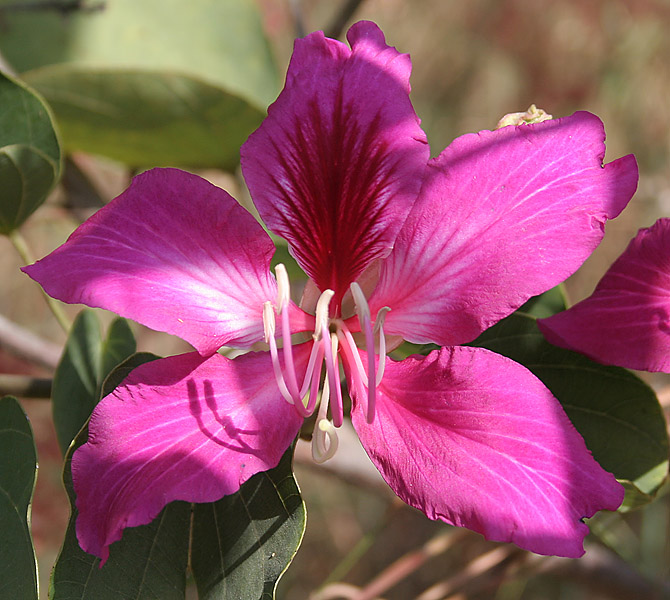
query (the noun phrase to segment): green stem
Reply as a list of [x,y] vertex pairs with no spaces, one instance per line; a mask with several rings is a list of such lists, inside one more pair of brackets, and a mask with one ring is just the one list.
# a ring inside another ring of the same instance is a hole
[[[32,264],[35,260],[30,251],[25,239],[18,230],[13,230],[8,236],[18,253],[21,257],[25,264]],[[50,309],[59,324],[67,335],[71,327],[71,322],[65,314],[61,306],[56,300],[52,298],[42,289],[43,294]]]

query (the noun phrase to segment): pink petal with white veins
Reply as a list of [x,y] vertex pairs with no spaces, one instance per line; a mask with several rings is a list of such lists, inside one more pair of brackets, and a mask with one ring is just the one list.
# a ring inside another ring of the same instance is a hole
[[[176,169],[153,169],[136,177],[125,192],[90,218],[73,233],[65,244],[43,259],[23,270],[42,285],[48,294],[65,302],[104,308],[158,330],[176,335],[191,343],[202,355],[211,354],[225,344],[247,347],[263,338],[262,308],[265,301],[276,301],[277,287],[269,268],[274,249],[273,243],[254,218],[224,191],[199,177]],[[293,305],[292,323],[296,331],[311,327],[310,318]]]
[[[275,467],[297,434],[303,420],[278,392],[268,353],[251,353],[230,361],[217,353],[207,359],[192,353],[154,361],[136,368],[122,384],[99,403],[90,419],[88,442],[75,451],[72,463],[73,480],[77,498],[77,535],[83,550],[107,560],[110,544],[120,539],[124,528],[148,523],[170,502],[177,500],[192,502],[212,502],[237,491],[252,475]],[[303,372],[309,354],[296,348],[296,360]]]
[[392,489],[407,503],[423,511],[428,517],[477,531],[490,540],[508,542],[540,554],[577,557],[583,554],[583,539],[589,529],[581,520],[602,509],[615,510],[623,500],[623,487],[597,464],[551,392],[523,366],[482,348],[454,347],[438,350],[425,357],[413,356],[399,363],[387,359],[386,370],[378,394],[376,414],[372,424],[367,423],[361,401],[366,391],[354,387],[352,421],[368,454]]
[[429,155],[426,139],[409,99],[409,78],[411,67],[409,57],[386,45],[383,34],[374,23],[360,21],[348,33],[351,48],[318,32],[296,41],[284,88],[262,125],[245,143],[241,151],[242,169],[253,199],[264,221],[272,231],[287,239],[298,262],[321,290],[332,289],[336,292],[334,306],[338,305],[348,287],[371,261],[387,254],[419,191]]
[[631,155],[603,166],[605,128],[597,117],[588,113],[577,113],[571,117],[467,135],[455,140],[430,166],[430,172],[417,203],[397,239],[392,254],[383,262],[380,281],[370,301],[373,312],[385,304],[392,309],[386,318],[385,331],[416,343],[433,342],[442,345],[465,343],[536,295],[562,282],[580,266],[602,239],[605,221],[618,215],[635,191],[638,177],[635,159]]
[[591,296],[568,310],[538,322],[540,329],[552,344],[580,352],[599,362],[638,370],[670,372],[670,219],[660,219],[650,228],[641,230],[604,276]]

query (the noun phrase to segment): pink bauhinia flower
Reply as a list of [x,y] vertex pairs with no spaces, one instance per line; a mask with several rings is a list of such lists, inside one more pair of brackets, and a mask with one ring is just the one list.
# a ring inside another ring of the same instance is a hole
[[[77,534],[82,548],[105,559],[125,527],[148,523],[170,501],[211,502],[234,492],[254,474],[274,467],[299,431],[305,416],[317,412],[312,451],[318,461],[333,454],[344,415],[339,370],[345,374],[352,401],[351,419],[370,458],[396,494],[430,516],[539,553],[575,557],[583,554],[584,517],[620,506],[624,492],[613,476],[601,469],[549,390],[523,366],[485,349],[461,346],[532,297],[558,284],[577,269],[602,239],[604,222],[621,211],[635,191],[638,170],[632,155],[604,166],[603,123],[590,114],[462,136],[430,162],[426,140],[409,99],[410,59],[388,46],[376,25],[361,21],[347,33],[351,48],[318,32],[296,42],[284,89],[263,123],[242,147],[242,169],[255,204],[268,229],[284,238],[309,279],[299,307],[290,298],[288,277],[284,268],[268,271],[275,246],[260,225],[226,193],[195,176],[173,169],[155,169],[136,177],[128,190],[82,225],[62,247],[26,270],[52,297],[104,308],[189,341],[198,351],[141,365],[97,406],[90,420],[88,442],[74,453],[72,468],[78,508]],[[429,354],[395,362],[385,352],[403,340],[445,346]],[[251,351],[232,360],[215,352],[223,345],[256,350],[260,342],[270,351]]]
[[651,228],[641,229],[622,254],[607,271],[591,296],[565,311],[538,321],[540,329],[552,344],[580,352],[599,362],[638,370],[670,372],[670,219],[659,219]]

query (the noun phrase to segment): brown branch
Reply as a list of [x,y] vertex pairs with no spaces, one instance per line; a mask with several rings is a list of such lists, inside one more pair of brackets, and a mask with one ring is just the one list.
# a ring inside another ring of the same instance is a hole
[[415,600],[443,600],[451,597],[456,593],[467,587],[469,589],[475,587],[479,589],[488,583],[492,577],[499,579],[498,568],[512,560],[518,560],[524,556],[525,552],[513,546],[499,546],[481,554],[467,564],[454,575],[432,586],[419,595]]
[[353,596],[352,600],[373,600],[419,569],[429,560],[445,552],[470,535],[468,531],[462,530],[458,531],[450,530],[432,538],[420,548],[401,557],[384,570],[360,591],[357,595]]
[[0,346],[15,355],[23,358],[35,364],[46,368],[50,370],[55,370],[60,359],[61,349],[59,346],[43,339],[24,328],[12,322],[0,314]]
[[0,374],[0,397],[7,395],[28,398],[51,398],[52,380],[45,378],[34,378],[29,376],[5,374]]

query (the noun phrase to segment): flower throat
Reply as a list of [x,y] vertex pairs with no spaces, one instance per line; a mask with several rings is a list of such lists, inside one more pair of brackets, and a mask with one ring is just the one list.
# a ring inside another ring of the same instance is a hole
[[[290,289],[287,271],[283,264],[278,264],[275,269],[278,286],[277,302],[274,306],[268,300],[263,307],[264,337],[269,346],[274,373],[280,393],[302,418],[306,418],[314,414],[321,387],[320,400],[312,441],[312,454],[315,462],[324,462],[333,456],[337,449],[338,441],[336,431],[343,423],[343,409],[339,352],[343,354],[346,364],[352,366],[348,374],[351,380],[367,389],[367,403],[366,418],[369,424],[373,422],[375,413],[376,390],[383,376],[386,348],[383,326],[384,318],[389,309],[385,307],[379,310],[374,323],[371,319],[369,306],[360,286],[355,282],[351,283],[350,288],[361,329],[364,335],[367,358],[367,369],[363,364],[354,336],[342,318],[329,318],[329,308],[335,292],[329,289],[322,292],[316,304],[313,344],[304,377],[299,386],[294,362],[289,315]],[[281,321],[281,336],[283,344],[283,365],[280,359],[275,334],[277,316]],[[377,368],[375,346],[376,338],[380,360]],[[325,377],[321,386],[321,375],[325,362]],[[329,407],[332,421],[328,419]]]

